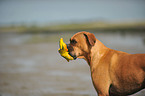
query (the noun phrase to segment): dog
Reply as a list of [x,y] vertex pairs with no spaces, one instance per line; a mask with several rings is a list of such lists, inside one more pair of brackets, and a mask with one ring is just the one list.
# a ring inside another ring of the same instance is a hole
[[145,88],[145,54],[129,54],[125,52],[113,50],[113,49],[108,48],[95,37],[94,34],[87,32],[83,31],[77,33],[73,36],[72,36],[70,40],[70,44],[67,44],[69,54],[75,59],[77,58],[81,58],[85,59],[90,67],[92,81],[95,88],[98,94],[98,96],[125,96],[130,95],[139,91]]

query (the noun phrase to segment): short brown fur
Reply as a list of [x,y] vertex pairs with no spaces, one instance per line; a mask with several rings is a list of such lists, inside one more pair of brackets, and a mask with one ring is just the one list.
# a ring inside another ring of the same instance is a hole
[[108,48],[102,43],[97,39],[95,37],[92,33],[87,32],[83,31],[83,32],[76,33],[71,39],[71,40],[75,40],[77,42],[70,42],[69,46],[68,47],[70,55],[78,58],[82,58],[86,60],[88,63],[90,67],[91,75],[93,84],[98,94],[98,96],[124,96],[132,94],[137,92],[145,87],[145,54],[129,54],[124,52],[118,51]]

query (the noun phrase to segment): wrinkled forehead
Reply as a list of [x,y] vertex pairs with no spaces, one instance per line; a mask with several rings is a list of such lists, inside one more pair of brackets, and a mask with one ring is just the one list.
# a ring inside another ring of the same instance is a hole
[[[79,32],[77,33],[70,38],[70,40],[73,40],[80,41],[85,39],[84,32]],[[83,43],[83,42],[82,41],[82,43]]]

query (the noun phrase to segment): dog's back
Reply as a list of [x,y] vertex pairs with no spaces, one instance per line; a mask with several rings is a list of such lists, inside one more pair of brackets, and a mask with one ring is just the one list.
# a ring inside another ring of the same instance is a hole
[[131,94],[136,92],[144,88],[145,86],[145,58],[145,54],[130,54],[123,52],[119,51],[115,51],[112,57],[111,62],[112,66],[111,64],[110,68],[111,66],[110,71],[110,77],[112,81],[111,87],[110,88],[110,92],[115,93],[121,94],[122,92],[122,96],[124,94]]

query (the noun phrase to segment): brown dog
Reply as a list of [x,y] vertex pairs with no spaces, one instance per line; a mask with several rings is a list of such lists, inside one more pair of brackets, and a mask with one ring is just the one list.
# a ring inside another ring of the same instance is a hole
[[75,58],[73,59],[80,58],[84,58],[88,63],[90,67],[93,84],[99,96],[124,96],[132,94],[144,88],[145,88],[145,54],[130,54],[123,52],[110,49],[105,46],[98,40],[95,37],[92,33],[86,32],[80,32],[76,34],[70,39],[70,44],[68,44],[69,54]]

